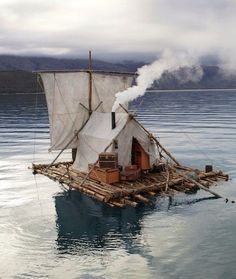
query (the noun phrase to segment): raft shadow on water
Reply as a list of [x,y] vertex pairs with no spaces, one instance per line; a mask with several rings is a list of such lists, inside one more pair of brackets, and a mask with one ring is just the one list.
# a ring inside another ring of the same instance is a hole
[[137,245],[137,240],[140,237],[142,228],[142,223],[145,216],[154,212],[155,211],[167,211],[174,207],[184,205],[189,205],[208,200],[215,199],[215,197],[206,197],[195,199],[178,201],[178,198],[170,198],[158,200],[155,197],[150,204],[141,205],[136,208],[128,207],[123,209],[110,207],[105,204],[98,202],[77,191],[72,191],[69,196],[66,192],[55,195],[55,206],[57,215],[56,222],[58,235],[56,241],[57,249],[61,254],[66,253],[85,253],[92,249],[115,249],[122,247],[131,253],[136,251]]
[[100,249],[104,248],[115,249],[122,246],[130,251],[133,239],[137,239],[141,232],[143,217],[149,212],[153,211],[156,206],[152,204],[148,206],[140,206],[136,208],[128,208],[122,209],[109,207],[105,204],[98,202],[77,191],[72,191],[69,198],[67,193],[63,193],[55,196],[55,206],[57,214],[56,222],[58,234],[56,242],[58,251],[61,253],[66,253],[75,252],[75,247],[80,248],[93,249]]
[[190,199],[186,199],[182,201],[173,201],[173,199],[170,199],[169,202],[169,210],[172,206],[173,207],[184,205],[190,205],[200,202],[210,200],[214,200],[219,198],[212,196],[208,197],[206,197],[193,199],[189,200]]

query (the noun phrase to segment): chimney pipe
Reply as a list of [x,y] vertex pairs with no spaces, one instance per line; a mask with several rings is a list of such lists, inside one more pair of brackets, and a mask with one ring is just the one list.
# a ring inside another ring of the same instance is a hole
[[112,129],[115,129],[116,127],[116,121],[115,116],[115,112],[111,112],[111,121]]

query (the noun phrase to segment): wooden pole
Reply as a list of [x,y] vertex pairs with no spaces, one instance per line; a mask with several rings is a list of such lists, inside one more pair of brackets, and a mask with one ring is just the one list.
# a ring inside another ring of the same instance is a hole
[[209,189],[194,179],[182,173],[181,173],[172,167],[170,165],[170,169],[171,168],[180,176],[186,179],[186,180],[191,182],[198,186],[200,188],[212,194],[213,195],[217,198],[224,198],[224,197],[217,193]]
[[[133,120],[150,136],[156,143],[169,157],[173,161],[178,165],[182,165],[171,155],[171,153],[164,148],[161,144],[147,129],[139,122],[132,116]],[[119,104],[123,109],[124,111],[130,115],[129,111],[123,106],[124,105]]]
[[89,52],[89,115],[91,115],[92,111],[92,58],[91,49]]
[[190,178],[187,176],[183,174],[178,173],[179,175],[183,177],[187,180],[188,180],[196,185],[200,188],[210,193],[216,197],[217,198],[224,198],[224,197],[217,193],[209,189],[194,179]]
[[165,192],[167,192],[169,185],[169,180],[170,176],[168,163],[167,161],[166,168],[167,176],[166,181],[166,185]]

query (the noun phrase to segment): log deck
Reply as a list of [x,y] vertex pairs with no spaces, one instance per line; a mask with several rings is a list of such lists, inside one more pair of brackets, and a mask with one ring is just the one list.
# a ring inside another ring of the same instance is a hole
[[[201,185],[207,189],[219,180],[228,180],[228,176],[219,171],[206,172],[178,165],[172,165],[168,170],[157,173],[151,173],[143,174],[141,178],[135,181],[123,181],[111,185],[102,182],[98,182],[88,177],[87,173],[79,172],[71,168],[73,162],[62,162],[51,165],[49,164],[33,164],[33,173],[35,174],[39,173],[44,175],[55,181],[57,181],[61,184],[68,187],[68,189],[75,189],[101,202],[103,202],[112,207],[118,207],[122,208],[128,206],[136,207],[140,203],[148,203],[153,196],[172,196],[178,192],[187,193],[193,193],[202,188]],[[209,190],[212,194],[217,194]]]

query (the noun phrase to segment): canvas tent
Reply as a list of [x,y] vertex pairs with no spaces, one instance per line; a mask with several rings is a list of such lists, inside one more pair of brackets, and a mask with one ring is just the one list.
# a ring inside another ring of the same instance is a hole
[[[117,152],[119,165],[124,166],[131,164],[132,139],[135,138],[149,156],[151,166],[156,161],[158,154],[155,143],[150,138],[148,134],[126,113],[116,113],[116,129],[111,129],[111,113],[93,112],[87,123],[78,136],[77,151],[76,159],[73,165],[73,168],[79,171],[88,172],[88,164],[92,164],[97,161],[99,153],[102,153],[108,147],[107,152]],[[116,140],[116,144],[114,144],[114,140]]]

